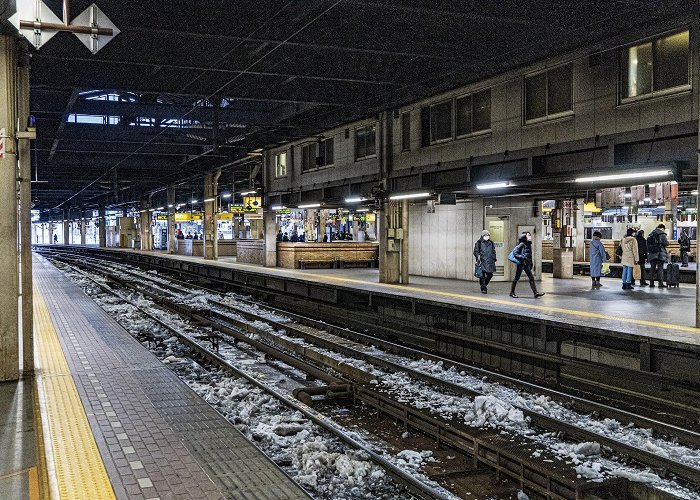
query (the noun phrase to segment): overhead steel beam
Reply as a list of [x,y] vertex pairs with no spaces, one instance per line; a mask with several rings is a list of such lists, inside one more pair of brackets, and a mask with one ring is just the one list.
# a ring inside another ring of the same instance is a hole
[[[75,61],[89,63],[108,64],[155,68],[166,68],[182,70],[190,70],[204,73],[208,72],[230,74],[245,74],[253,76],[257,76],[281,78],[296,78],[323,81],[331,81],[361,84],[384,86],[397,85],[393,82],[371,79],[324,76],[318,75],[270,72],[250,70],[237,70],[225,68],[200,66],[177,64],[169,64],[161,62],[150,62],[119,59],[104,59],[77,57],[70,57],[70,61]],[[38,52],[33,57],[38,60],[42,59],[60,61],[66,61],[66,56],[55,56]]]
[[78,97],[79,93],[78,89],[73,89],[65,109],[62,116],[62,119],[56,132],[58,137],[54,141],[52,147],[51,147],[47,162],[51,162],[57,149],[60,142],[60,137],[64,129],[69,115],[72,107],[75,103]]
[[382,55],[400,58],[410,58],[429,59],[447,61],[457,58],[457,56],[449,56],[403,51],[397,51],[372,48],[347,46],[309,42],[287,41],[280,39],[251,37],[247,37],[235,35],[228,35],[214,32],[208,33],[166,29],[158,29],[150,27],[130,26],[120,26],[122,33],[133,32],[144,32],[150,34],[174,35],[186,37],[212,39],[228,41],[248,42],[262,44],[280,44],[284,42],[284,46],[326,50],[338,52],[359,53],[375,55]]

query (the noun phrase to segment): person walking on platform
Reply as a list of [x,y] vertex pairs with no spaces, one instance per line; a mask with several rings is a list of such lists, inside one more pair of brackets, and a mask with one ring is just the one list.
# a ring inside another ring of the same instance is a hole
[[602,266],[607,260],[607,253],[601,240],[602,235],[600,231],[594,231],[592,240],[591,240],[589,253],[590,255],[590,274],[592,281],[592,287],[601,287],[602,285],[600,282]]
[[54,244],[57,244],[58,240],[58,238],[57,234],[54,234],[53,236],[53,240]]
[[668,254],[667,250],[668,242],[665,231],[665,224],[660,224],[652,231],[647,239],[647,251],[649,260],[651,264],[651,274],[650,287],[655,287],[655,280],[658,279],[660,288],[665,288],[664,279],[664,265],[668,260]]
[[476,265],[481,267],[481,276],[479,279],[481,292],[485,294],[487,293],[487,287],[496,270],[496,256],[495,245],[490,239],[490,232],[487,230],[483,230],[480,237],[475,244],[474,249],[474,254],[476,261]]
[[[640,286],[647,286],[648,284],[646,280],[646,264],[648,257],[647,243],[644,231],[640,229],[637,232],[635,237],[638,245],[640,274],[639,283]],[[635,280],[633,277],[633,287],[635,284]]]
[[639,254],[637,241],[634,235],[634,229],[628,228],[626,236],[623,239],[620,244],[622,251],[621,262],[623,266],[622,279],[622,290],[633,290],[632,282],[633,280],[633,267],[639,263]]
[[538,292],[532,271],[533,266],[532,243],[532,238],[530,232],[526,232],[521,234],[518,245],[513,250],[508,258],[517,265],[515,277],[511,286],[510,297],[519,298],[515,293],[515,289],[523,271],[527,275],[534,297],[538,298],[544,295],[544,293]]
[[681,261],[681,267],[688,267],[688,257],[690,250],[691,243],[688,235],[685,229],[682,229],[681,235],[678,240],[678,243],[680,247]]

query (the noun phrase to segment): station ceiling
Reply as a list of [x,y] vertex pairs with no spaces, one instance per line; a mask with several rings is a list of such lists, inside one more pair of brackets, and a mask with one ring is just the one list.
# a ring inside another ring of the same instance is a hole
[[[97,0],[97,4],[122,32],[94,56],[73,34],[59,33],[40,50],[31,52],[31,111],[37,119],[37,139],[33,144],[33,167],[38,181],[32,185],[36,209],[92,208],[101,202],[112,206],[142,199],[152,192],[163,201],[165,185],[179,183],[178,191],[200,192],[202,172],[224,165],[223,180],[247,187],[249,176],[259,171],[260,157],[247,155],[257,149],[311,135],[340,124],[365,117],[598,40],[602,40],[661,17],[697,12],[697,1],[559,0],[510,1],[476,0],[326,0],[186,1]],[[70,3],[72,19],[93,1],[75,0]],[[61,1],[43,0],[61,18]],[[100,121],[102,116],[107,123],[73,123],[88,120]]]

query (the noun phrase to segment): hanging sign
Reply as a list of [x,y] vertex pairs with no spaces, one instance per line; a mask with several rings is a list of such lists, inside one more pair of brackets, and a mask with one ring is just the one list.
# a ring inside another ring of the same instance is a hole
[[245,196],[243,206],[247,209],[255,209],[262,208],[262,198],[260,197],[249,196]]

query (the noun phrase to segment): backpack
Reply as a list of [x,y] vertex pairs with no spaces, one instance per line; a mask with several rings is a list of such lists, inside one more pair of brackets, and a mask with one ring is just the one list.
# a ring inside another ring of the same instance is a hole
[[647,253],[657,253],[661,252],[661,242],[659,236],[657,232],[652,232],[647,239]]

